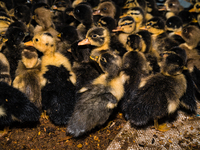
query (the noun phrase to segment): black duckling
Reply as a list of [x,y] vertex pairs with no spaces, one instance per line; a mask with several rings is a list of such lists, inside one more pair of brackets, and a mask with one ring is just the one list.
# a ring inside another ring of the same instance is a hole
[[129,51],[125,53],[122,60],[122,72],[127,79],[124,85],[125,91],[124,95],[119,104],[121,110],[127,120],[129,119],[127,111],[128,106],[131,100],[130,98],[131,98],[134,93],[135,90],[139,88],[139,85],[141,81],[141,79],[145,77],[149,74],[148,69],[148,64],[146,59],[143,53],[141,52],[133,51]]
[[118,19],[121,14],[120,10],[119,10],[113,1],[106,1],[99,3],[100,4],[96,7],[98,8],[93,12],[93,15],[108,16],[112,17],[113,18]]
[[121,58],[115,54],[111,52],[104,52],[106,53],[102,53],[99,57],[97,56],[96,58],[98,62],[104,73],[102,74],[98,77],[90,84],[86,86],[81,88],[79,91],[80,96],[78,98],[74,111],[70,120],[67,128],[67,132],[75,137],[77,137],[87,133],[96,127],[103,125],[106,122],[113,111],[113,110],[117,105],[119,100],[120,100],[124,93],[123,82],[124,84],[124,76],[119,74],[121,66]]
[[23,46],[22,41],[24,40],[25,36],[25,35],[24,31],[20,28],[13,26],[10,26],[6,32],[6,38],[8,39],[6,43],[5,44],[6,47],[2,51],[3,54],[5,55],[9,62],[10,66],[10,71],[11,79],[13,80],[15,77],[15,72],[17,68],[18,62],[20,59],[21,61],[21,53],[23,49]]
[[174,33],[177,32],[181,31],[183,27],[183,23],[180,17],[176,16],[173,16],[169,18],[166,20],[165,27],[165,29],[169,37],[173,39],[178,42],[179,46],[180,44],[185,42],[182,37]]
[[82,23],[78,25],[77,28],[77,29],[80,39],[84,39],[87,32],[90,28],[94,27],[93,19],[92,10],[91,6],[90,6],[86,4],[80,4],[76,6],[73,11],[73,14],[75,18],[76,19]]
[[13,87],[14,87],[18,89],[26,95],[33,104],[41,111],[42,107],[41,98],[41,89],[40,82],[39,73],[41,69],[41,61],[38,57],[37,50],[33,47],[24,47],[24,49],[22,52],[22,59],[19,61],[18,66],[16,70],[16,76],[13,82]]
[[166,32],[165,31],[165,23],[163,19],[159,17],[155,17],[146,22],[146,26],[142,28],[139,29],[142,29],[147,30],[152,34],[153,44],[153,48],[159,52],[157,53],[161,53],[165,51],[170,49],[175,46],[178,46],[178,42],[177,42],[171,38],[169,37],[168,36]]
[[118,32],[118,38],[120,42],[124,45],[125,48],[126,45],[127,37],[131,34],[135,33],[136,28],[136,24],[134,18],[130,16],[127,16],[122,18],[118,21],[118,25],[117,28],[112,31],[114,32]]
[[163,59],[161,67],[161,72],[156,74],[149,77],[141,83],[140,87],[132,97],[131,101],[128,106],[128,116],[130,121],[132,125],[141,126],[146,125],[150,120],[154,120],[155,129],[162,131],[166,131],[170,129],[165,126],[158,125],[158,119],[163,118],[163,117],[173,113],[177,110],[180,104],[180,99],[186,91],[187,85],[185,77],[182,73],[184,65],[183,59],[176,54],[170,53],[163,56]]

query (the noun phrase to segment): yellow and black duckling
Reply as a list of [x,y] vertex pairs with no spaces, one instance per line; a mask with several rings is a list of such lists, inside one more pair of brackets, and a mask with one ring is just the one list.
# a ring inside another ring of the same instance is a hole
[[127,120],[129,119],[127,111],[128,106],[131,100],[130,98],[139,87],[139,85],[141,81],[141,79],[149,75],[148,64],[146,59],[143,53],[139,51],[133,51],[133,50],[125,53],[122,59],[122,72],[126,78],[126,81],[124,85],[125,91],[124,95],[119,104],[121,110]]
[[161,53],[165,51],[170,49],[175,46],[178,46],[178,42],[177,42],[171,38],[169,37],[168,36],[166,32],[165,31],[165,23],[163,19],[159,17],[155,17],[153,18],[146,22],[146,23],[145,27],[139,28],[142,29],[147,30],[152,34],[153,44],[153,48],[159,52],[157,53]]
[[11,84],[11,78],[9,73],[10,69],[9,67],[9,63],[6,57],[1,53],[0,54],[0,69],[1,67],[0,74],[0,94],[1,92],[0,101],[0,128],[4,127],[4,131],[2,134],[0,131],[0,137],[5,135],[8,131],[8,128],[12,123],[17,121],[21,123],[30,122],[38,122],[39,120],[40,115],[39,111],[35,105],[26,97],[26,95],[17,89],[12,87]]
[[77,100],[74,111],[71,118],[70,119],[67,129],[67,134],[69,133],[75,137],[82,136],[96,127],[103,125],[106,122],[113,111],[113,110],[117,105],[124,93],[124,89],[123,85],[125,80],[123,75],[120,74],[121,64],[121,57],[117,55],[112,52],[105,52],[95,58],[99,64],[104,73],[95,79],[94,79],[92,83],[83,87],[78,91],[80,95]]
[[5,44],[5,49],[2,50],[2,53],[5,55],[9,62],[10,66],[10,71],[11,79],[14,80],[15,76],[15,72],[17,68],[18,61],[21,60],[21,53],[23,49],[23,46],[22,41],[24,40],[25,36],[25,35],[24,31],[20,28],[13,26],[10,26],[6,32],[6,38],[8,39]]
[[140,27],[144,25],[142,24],[144,24],[146,19],[145,18],[145,12],[139,7],[136,7],[129,9],[126,14],[129,16],[133,17],[135,22],[135,26],[136,26],[135,32],[138,32]]
[[100,4],[96,7],[98,8],[93,12],[93,15],[108,16],[112,17],[113,18],[118,19],[121,13],[117,8],[117,7],[113,1],[106,1],[99,3]]
[[163,9],[167,11],[165,15],[167,19],[168,18],[172,16],[177,15],[178,15],[178,13],[184,9],[182,5],[180,4],[179,0],[166,0],[164,4],[164,8]]
[[39,72],[41,87],[42,85],[42,103],[43,109],[47,111],[47,115],[49,115],[50,119],[54,124],[59,125],[67,124],[68,120],[72,113],[75,102],[75,87],[74,85],[76,82],[75,74],[72,71],[71,64],[68,58],[58,52],[56,52],[56,43],[55,39],[51,34],[47,32],[42,32],[44,33],[39,33],[34,36],[32,42],[33,42],[33,46],[44,54],[41,59],[41,71]]
[[132,125],[141,126],[146,125],[149,121],[154,120],[154,125],[156,130],[162,131],[166,131],[170,129],[165,126],[158,124],[158,119],[162,118],[166,116],[175,112],[179,108],[180,102],[180,98],[186,93],[187,85],[185,77],[182,73],[184,65],[184,60],[180,56],[175,53],[168,53],[163,55],[163,59],[161,67],[161,72],[156,74],[149,77],[145,80],[140,83],[139,88],[132,97],[131,101],[128,106],[128,116],[130,121]]
[[121,8],[124,9],[128,9],[128,10],[134,7],[139,7],[145,11],[147,10],[147,5],[145,0],[126,0],[126,1],[123,7]]
[[92,10],[91,6],[87,4],[80,4],[76,6],[73,11],[73,14],[75,18],[76,19],[82,23],[78,25],[77,28],[77,29],[80,39],[84,39],[88,30],[93,27],[94,27],[93,19]]
[[180,17],[176,16],[173,16],[169,18],[166,20],[165,27],[165,29],[169,37],[170,37],[176,41],[180,44],[185,42],[182,37],[176,34],[175,33],[175,32],[179,32],[182,31],[183,25],[183,23]]
[[19,61],[18,66],[16,72],[16,76],[13,82],[13,87],[17,88],[18,89],[26,95],[32,103],[34,103],[36,107],[40,110],[42,109],[41,96],[41,90],[39,74],[41,67],[41,61],[38,57],[37,50],[33,47],[25,47],[21,55],[22,55],[22,59]]
[[118,32],[118,36],[117,34],[119,40],[124,46],[125,47],[126,45],[127,37],[131,34],[135,33],[136,28],[136,24],[134,18],[130,16],[127,16],[122,18],[118,21],[118,25],[117,28],[112,31],[114,32]]
[[6,13],[1,11],[0,14],[0,33],[5,32],[7,31],[5,30],[7,30],[9,26],[13,21],[10,16],[6,14]]

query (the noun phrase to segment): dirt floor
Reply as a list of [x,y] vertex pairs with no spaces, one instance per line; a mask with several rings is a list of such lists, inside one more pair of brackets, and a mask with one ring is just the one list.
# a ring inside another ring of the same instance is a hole
[[11,149],[9,150],[18,149],[22,150],[25,149],[39,150],[48,149],[56,149],[63,150],[61,149],[74,150],[82,149],[87,150],[123,150],[130,149],[128,150],[143,149],[157,149],[169,149],[178,150],[182,149],[191,150],[200,150],[200,116],[199,118],[200,110],[200,106],[198,103],[198,109],[197,114],[193,115],[189,115],[183,111],[177,111],[177,117],[167,124],[171,126],[170,130],[166,132],[161,132],[154,129],[152,125],[150,125],[146,128],[142,128],[140,129],[131,127],[129,123],[124,118],[122,114],[116,112],[104,126],[100,128],[96,129],[84,136],[76,139],[70,136],[66,136],[66,127],[61,127],[53,125],[48,119],[41,118],[40,123],[35,126],[29,127],[24,127],[20,125],[16,125],[10,129],[9,133],[3,137],[0,138],[0,150],[4,150]]

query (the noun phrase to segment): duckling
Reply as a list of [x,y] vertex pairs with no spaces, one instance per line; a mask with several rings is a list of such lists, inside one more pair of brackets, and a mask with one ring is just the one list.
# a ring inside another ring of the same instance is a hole
[[56,51],[56,43],[55,39],[50,33],[46,32],[41,32],[43,33],[39,33],[34,36],[32,42],[28,43],[30,42],[25,43],[25,45],[32,45],[38,50],[43,53],[43,55],[41,61],[41,70],[39,74],[40,78],[41,86],[43,87],[46,85],[47,81],[43,76],[48,69],[48,66],[51,65],[59,67],[62,65],[66,68],[67,71],[69,71],[71,76],[70,75],[69,79],[74,85],[76,81],[76,78],[73,73],[71,68],[71,64],[67,57],[63,56],[61,53],[57,52]]
[[42,7],[35,9],[34,14],[35,14],[34,17],[35,21],[39,24],[34,28],[34,35],[38,34],[37,33],[46,31],[52,34],[54,38],[58,41],[60,40],[57,37],[57,36],[59,33],[55,30],[55,26],[52,20],[52,15],[50,10]]
[[120,12],[117,8],[117,7],[113,1],[106,1],[99,3],[100,4],[96,7],[98,8],[93,12],[93,15],[108,16],[112,17],[113,18],[118,19],[121,13]]
[[141,31],[136,34],[129,35],[127,39],[126,48],[129,51],[136,51],[141,52],[143,53],[145,57],[147,62],[148,62],[149,66],[148,70],[155,74],[155,73],[160,72],[160,68],[159,64],[160,60],[160,57],[157,51],[152,48],[152,41],[150,33],[147,31]]
[[132,8],[127,11],[127,15],[133,17],[135,22],[135,26],[136,26],[135,32],[138,32],[140,27],[143,26],[143,25],[145,21],[145,12],[139,7],[136,7]]
[[129,16],[128,16],[121,18],[118,22],[118,27],[112,31],[115,32],[119,32],[118,37],[119,41],[124,45],[125,48],[126,45],[127,37],[131,34],[135,33],[136,26],[135,19],[134,21],[133,17]]
[[147,7],[146,18],[145,16],[146,20],[149,20],[155,16],[161,16],[158,10],[157,4],[155,0],[145,0],[146,2]]
[[6,32],[6,31],[11,23],[13,22],[10,16],[6,14],[6,13],[1,11],[0,14],[0,24],[1,28],[0,29],[0,33],[5,32]]
[[76,19],[82,23],[78,25],[77,28],[77,29],[80,39],[84,39],[87,32],[90,28],[94,27],[93,20],[92,9],[89,5],[85,4],[80,4],[76,6],[73,11],[73,14]]
[[40,110],[42,109],[41,96],[41,91],[40,80],[39,75],[38,75],[41,68],[41,61],[38,57],[37,50],[33,47],[25,47],[21,55],[22,55],[22,59],[19,61],[18,66],[16,70],[16,76],[13,82],[13,87],[17,88],[18,89],[22,92],[26,94],[26,95],[33,104]]
[[157,53],[161,53],[165,51],[170,49],[175,46],[178,46],[178,42],[177,42],[171,38],[167,36],[167,33],[165,31],[165,23],[163,19],[159,17],[155,17],[146,22],[146,26],[145,27],[141,27],[140,29],[147,30],[151,33],[152,33],[153,44],[153,48],[159,52]]
[[98,77],[90,84],[84,87],[83,87],[78,91],[80,95],[75,106],[74,111],[71,118],[70,117],[69,123],[67,128],[67,132],[75,137],[78,137],[83,135],[90,131],[96,127],[103,125],[108,119],[111,114],[112,114],[113,110],[117,105],[122,96],[123,96],[124,92],[123,84],[125,79],[123,75],[119,74],[121,66],[121,58],[112,52],[105,52],[95,58],[98,62],[104,73],[102,74]]
[[130,9],[134,7],[139,7],[145,11],[147,10],[147,5],[145,0],[126,0],[125,5],[124,3],[123,9]]
[[5,49],[2,50],[2,53],[5,55],[9,62],[10,66],[10,73],[12,81],[14,80],[15,76],[15,71],[16,71],[19,60],[21,60],[21,53],[23,49],[23,46],[22,41],[24,40],[25,36],[25,35],[22,29],[14,26],[10,26],[6,32],[6,38],[8,39],[6,43],[5,44]]
[[[165,15],[167,19],[168,18],[172,16],[177,15],[178,15],[178,13],[184,9],[182,5],[180,4],[179,0],[166,0],[164,4],[165,8],[164,6],[164,10],[166,10],[167,11]],[[162,10],[161,8],[160,10]]]
[[122,59],[122,72],[127,79],[124,85],[125,92],[124,95],[119,104],[121,110],[127,120],[129,119],[127,111],[128,111],[127,109],[131,99],[130,99],[136,89],[138,89],[142,78],[146,77],[149,73],[147,60],[146,59],[143,53],[139,51],[129,51],[125,53]]
[[77,41],[79,40],[79,38],[76,28],[73,26],[62,26],[60,30],[56,30],[59,31],[59,34],[57,35],[60,40],[57,44],[57,50],[55,50],[61,53],[66,56],[69,56],[69,52],[71,48],[71,45]]
[[109,16],[104,16],[106,17],[101,17],[98,21],[96,26],[99,27],[104,27],[108,28],[109,31],[112,32],[112,30],[116,28],[116,20],[113,18]]
[[182,59],[179,55],[173,53],[169,53],[163,57],[161,68],[161,72],[156,74],[149,77],[141,83],[140,87],[133,96],[128,106],[128,113],[129,119],[132,125],[141,126],[146,125],[150,120],[154,120],[155,129],[162,131],[166,131],[170,129],[165,126],[158,125],[158,119],[163,118],[163,117],[173,113],[177,110],[180,104],[180,99],[186,91],[187,85],[186,80],[183,74],[182,74],[184,63]]
[[168,36],[178,42],[179,46],[180,44],[185,42],[181,36],[175,34],[175,32],[179,32],[181,31],[183,27],[183,23],[180,17],[176,16],[173,16],[171,17],[166,20],[165,29],[168,34]]

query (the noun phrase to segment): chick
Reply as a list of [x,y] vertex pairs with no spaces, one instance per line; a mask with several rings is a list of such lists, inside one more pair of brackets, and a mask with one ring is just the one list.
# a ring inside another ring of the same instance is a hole
[[128,113],[129,119],[132,125],[141,126],[146,125],[149,121],[154,120],[155,129],[162,131],[166,131],[170,129],[165,126],[158,126],[158,119],[163,118],[163,117],[173,113],[177,110],[180,104],[180,99],[186,91],[187,85],[185,77],[182,73],[184,65],[184,60],[176,54],[172,53],[168,53],[167,55],[163,55],[163,59],[161,67],[161,72],[151,76],[142,82],[139,86],[140,87],[132,97],[128,106]]
[[40,83],[39,72],[41,68],[41,61],[38,57],[37,50],[33,47],[25,47],[21,55],[22,55],[22,59],[19,61],[18,66],[16,72],[16,76],[13,82],[13,87],[17,88],[18,89],[26,95],[33,104],[40,110],[42,109],[41,96],[41,88]]
[[115,54],[111,52],[107,52],[100,54],[102,55],[96,57],[99,64],[104,73],[98,77],[90,84],[84,87],[83,87],[78,91],[80,95],[78,98],[77,103],[75,106],[75,108],[71,118],[70,117],[69,123],[67,129],[67,133],[69,133],[76,137],[83,135],[90,131],[94,128],[102,125],[106,122],[113,111],[113,110],[117,105],[124,93],[123,82],[124,84],[124,76],[119,74],[119,73],[121,66],[121,58]]

